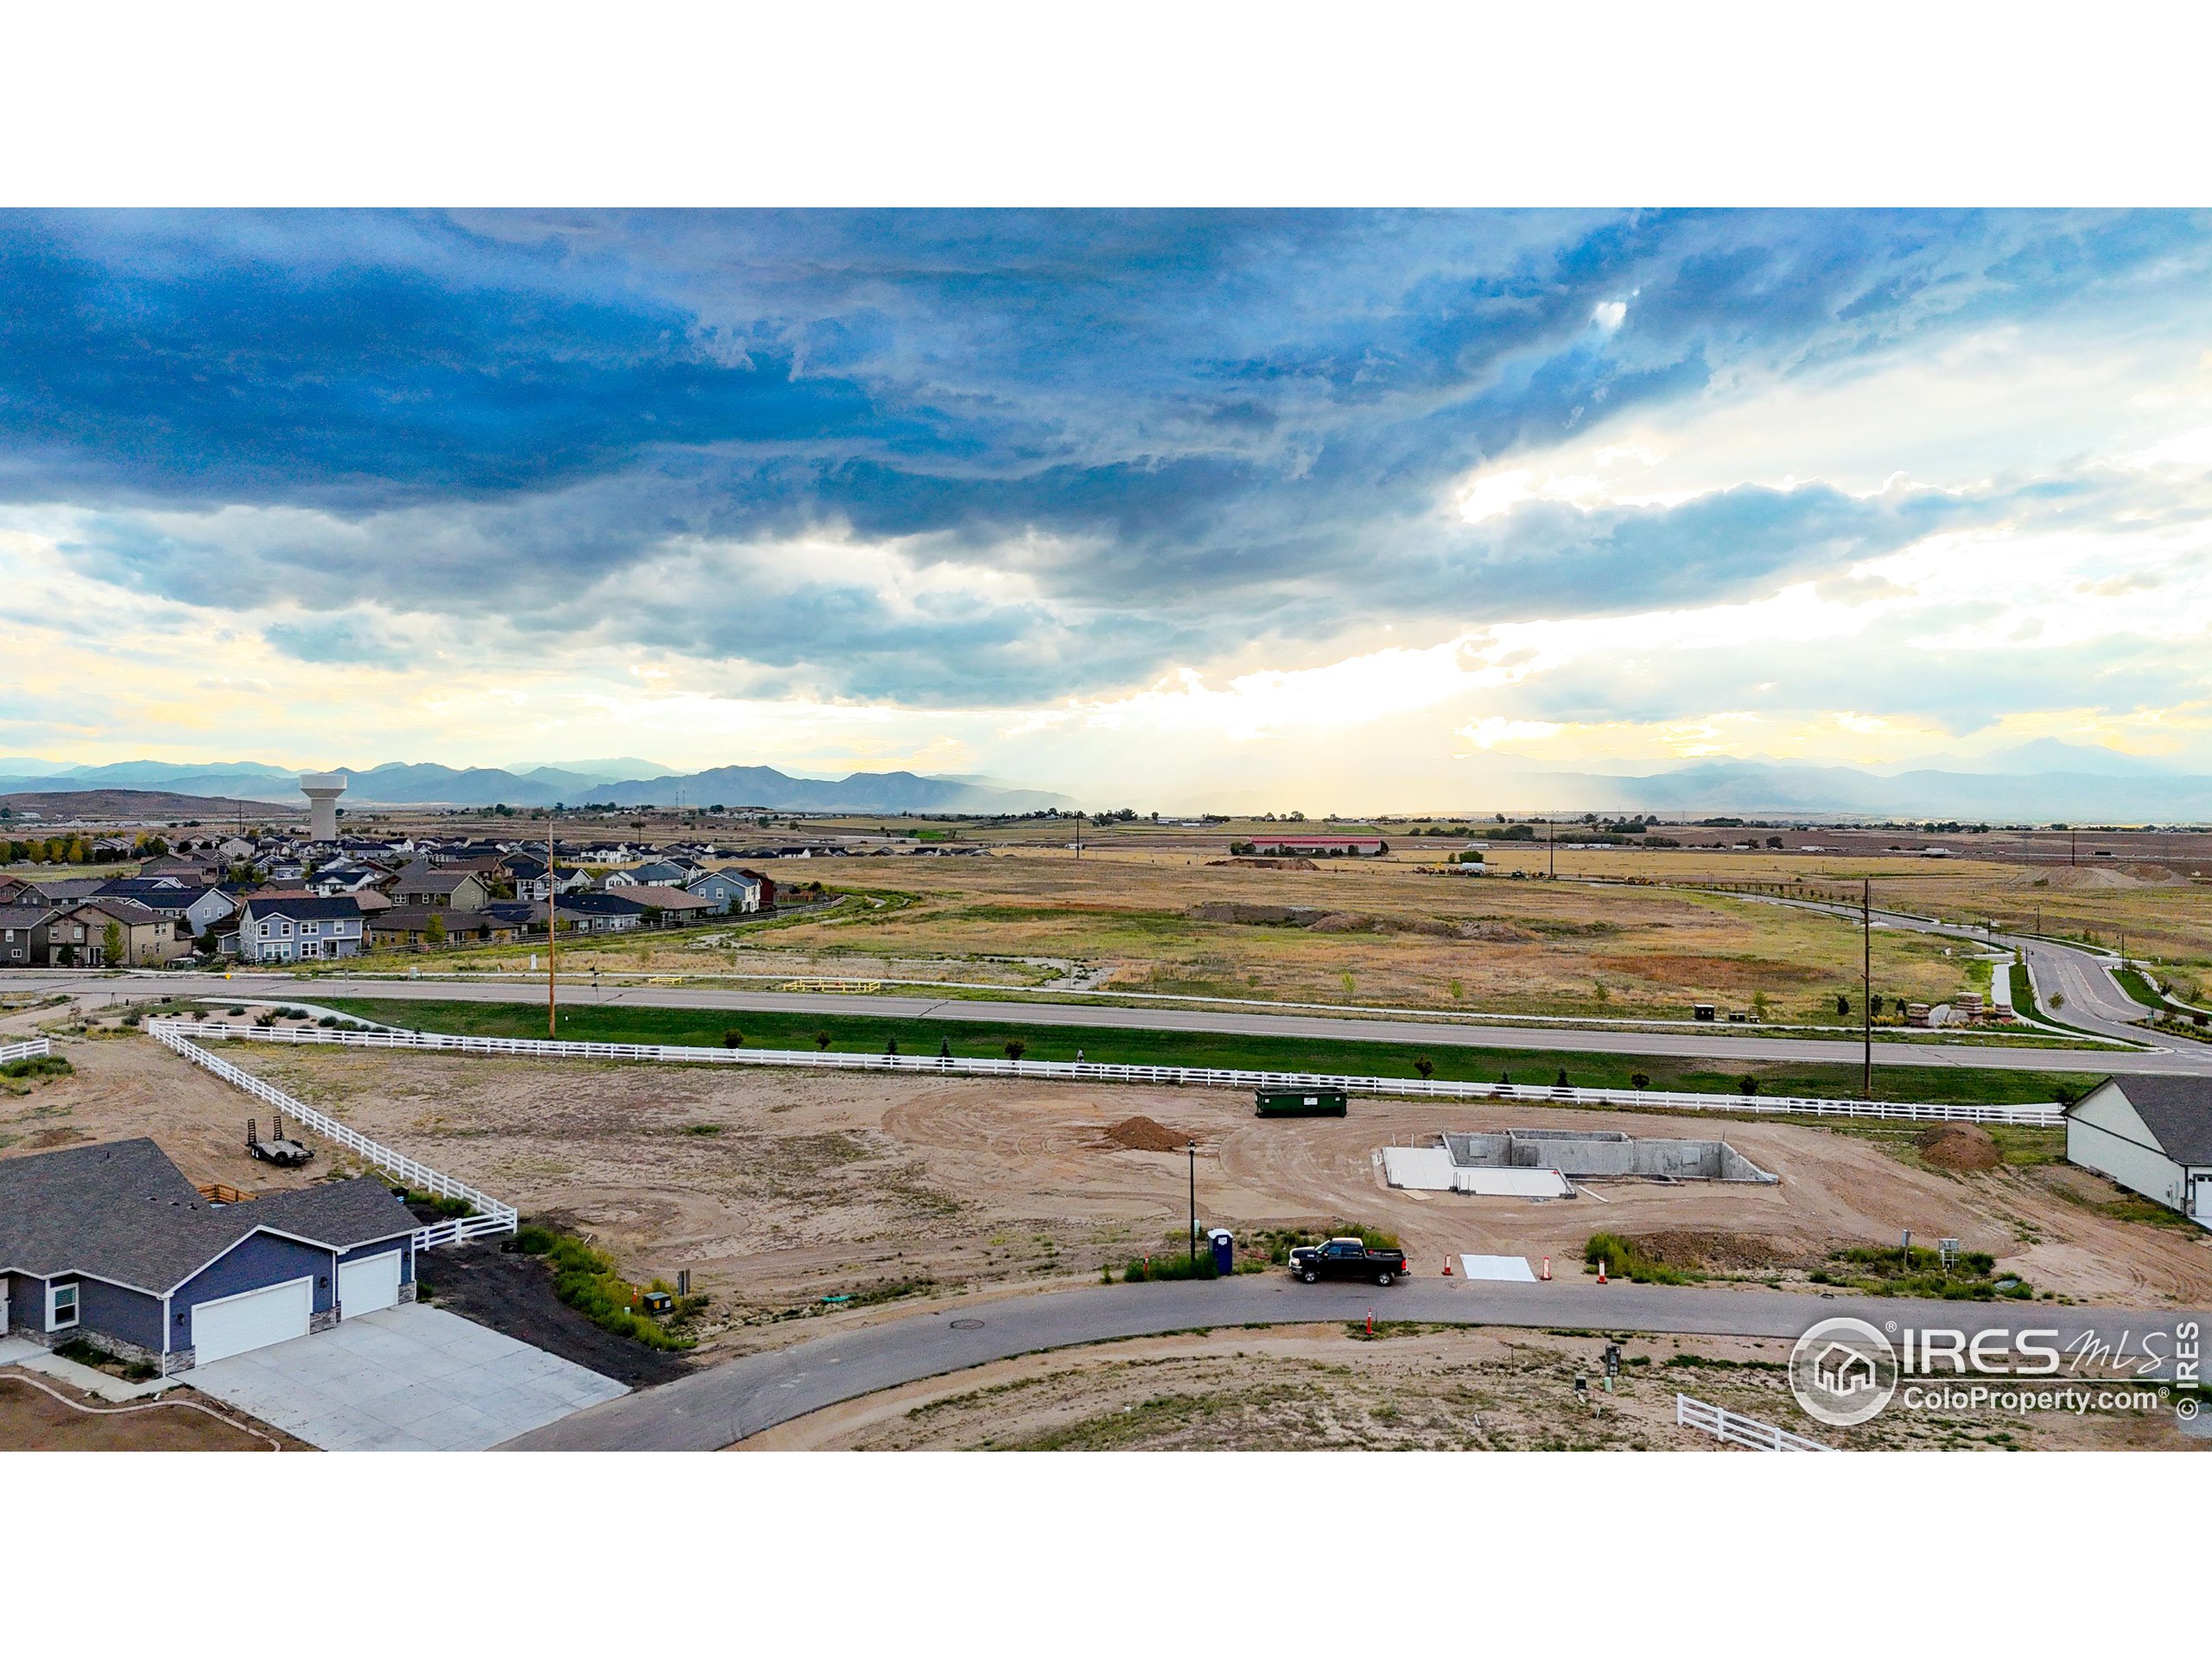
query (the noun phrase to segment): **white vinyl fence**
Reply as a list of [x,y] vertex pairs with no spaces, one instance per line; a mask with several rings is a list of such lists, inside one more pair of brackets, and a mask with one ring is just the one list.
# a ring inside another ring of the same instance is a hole
[[418,1230],[413,1238],[418,1249],[516,1230],[519,1216],[512,1206],[374,1141],[205,1049],[193,1039],[204,1033],[188,1021],[153,1020],[145,1028],[157,1041],[253,1097],[289,1116],[315,1134],[346,1147],[411,1188],[467,1203],[479,1212],[473,1216],[448,1219]]
[[1789,1452],[1832,1452],[1835,1448],[1681,1394],[1676,1395],[1677,1425],[1705,1432],[1724,1441],[1760,1451]]
[[1562,1105],[1596,1105],[1764,1115],[1805,1115],[1923,1121],[1959,1121],[2052,1127],[2063,1122],[2063,1109],[2055,1103],[2008,1106],[1862,1101],[1847,1099],[1578,1088],[1175,1066],[892,1054],[862,1054],[491,1037],[411,1031],[221,1025],[211,1021],[184,1026],[194,1039],[425,1050],[518,1058],[612,1059],[697,1065],[723,1065],[1255,1089],[1340,1089],[1353,1095],[1474,1101],[1532,1101]]
[[43,1036],[25,1041],[0,1046],[0,1065],[22,1060],[48,1057],[51,1052],[50,1040]]

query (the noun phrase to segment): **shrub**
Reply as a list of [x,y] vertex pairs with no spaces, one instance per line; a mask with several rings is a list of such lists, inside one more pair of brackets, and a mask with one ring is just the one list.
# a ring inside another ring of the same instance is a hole
[[1019,1062],[1026,1052],[1026,1043],[1018,1038],[1007,1040],[1004,1046],[1004,1051],[1008,1060]]
[[1607,1231],[1592,1236],[1586,1247],[1585,1260],[1592,1268],[1602,1264],[1609,1277],[1624,1277],[1636,1282],[1677,1285],[1696,1282],[1704,1276],[1700,1274],[1669,1266],[1652,1256],[1630,1241]]
[[321,1028],[335,1029],[340,1022],[337,1016],[327,1014],[315,1022]]
[[1558,1071],[1554,1087],[1562,1089],[1572,1087],[1567,1071],[1562,1067]]
[[556,1235],[545,1255],[554,1273],[554,1291],[557,1298],[608,1331],[658,1349],[684,1350],[696,1345],[692,1338],[674,1334],[633,1310],[636,1287],[616,1274],[612,1262],[580,1239],[568,1235]]
[[1630,1079],[1631,1087],[1639,1091],[1647,1090],[1650,1086],[1650,1078],[1648,1074],[1639,1071],[1631,1074]]
[[1758,1095],[1759,1086],[1758,1079],[1754,1077],[1747,1074],[1741,1077],[1738,1084],[1739,1092],[1746,1097]]
[[1194,1257],[1185,1252],[1172,1252],[1147,1259],[1132,1260],[1124,1271],[1123,1282],[1137,1282],[1189,1280],[1213,1280],[1219,1276],[1210,1250],[1202,1250]]
[[833,1039],[832,1034],[826,1031],[817,1031],[814,1037],[814,1040],[819,1050],[826,1052],[831,1045]]
[[745,1039],[744,1033],[739,1029],[733,1027],[725,1029],[721,1037],[722,1046],[731,1049],[736,1049],[743,1046]]
[[1416,1072],[1422,1079],[1427,1080],[1432,1077],[1435,1069],[1433,1061],[1425,1056],[1416,1059],[1413,1065]]
[[521,1253],[534,1255],[543,1255],[551,1251],[558,1236],[551,1230],[535,1224],[526,1224],[518,1228],[512,1240],[513,1249]]

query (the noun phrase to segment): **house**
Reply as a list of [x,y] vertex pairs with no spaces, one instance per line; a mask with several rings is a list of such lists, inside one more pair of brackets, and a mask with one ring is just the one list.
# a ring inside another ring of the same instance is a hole
[[690,859],[671,857],[653,860],[626,871],[610,873],[603,885],[610,887],[619,885],[656,885],[680,887],[702,871],[702,867]]
[[194,939],[235,910],[235,901],[218,888],[190,887],[171,879],[140,878],[121,878],[102,885],[96,898],[130,898],[178,924],[184,937]]
[[50,966],[48,925],[57,912],[53,906],[42,903],[0,904],[0,968]]
[[[67,906],[48,928],[54,960],[50,965],[96,967],[168,963],[192,954],[189,935],[180,937],[178,922],[128,898],[96,898]],[[109,961],[108,928],[117,928],[121,960]],[[61,959],[66,949],[69,960]]]
[[[512,884],[517,898],[543,902],[548,896],[547,867],[542,859],[525,855],[515,855],[502,861],[507,880]],[[562,893],[589,890],[592,878],[587,871],[570,866],[555,866],[554,879]]]
[[207,1199],[149,1138],[59,1149],[0,1161],[0,1331],[48,1347],[79,1337],[122,1359],[139,1361],[167,1375],[315,1332],[415,1297],[414,1216],[376,1179],[351,1179],[225,1205]]
[[355,895],[375,889],[384,873],[365,867],[334,868],[326,864],[304,882],[308,889],[320,896],[331,897]]
[[351,898],[328,898],[313,895],[256,894],[247,899],[240,912],[238,938],[240,958],[249,962],[275,962],[342,957],[358,955],[365,946],[362,910]]
[[496,914],[492,911],[459,911],[442,906],[395,906],[372,913],[365,918],[369,944],[375,948],[414,948],[448,944],[512,943],[521,926],[511,915]]
[[641,916],[649,921],[656,920],[664,925],[674,925],[713,913],[712,900],[667,885],[627,885],[605,896],[619,899],[621,902],[637,907]]
[[390,890],[395,904],[401,906],[441,906],[461,910],[480,911],[493,896],[485,880],[473,872],[448,870],[418,861],[399,872]]
[[2068,1160],[2104,1174],[2126,1188],[2212,1227],[2212,1077],[2147,1074],[2107,1077],[2066,1109]]
[[582,932],[631,931],[641,925],[642,907],[627,902],[615,893],[580,893],[559,897],[553,900],[557,918],[572,930]]
[[735,868],[706,871],[692,878],[686,885],[686,891],[709,902],[709,913],[716,915],[753,913],[761,910],[762,885],[760,880]]

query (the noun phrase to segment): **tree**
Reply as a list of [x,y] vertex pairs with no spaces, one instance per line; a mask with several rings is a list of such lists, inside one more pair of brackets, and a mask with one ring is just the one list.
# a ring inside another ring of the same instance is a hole
[[1416,1058],[1414,1064],[1415,1071],[1422,1079],[1427,1080],[1432,1077],[1435,1069],[1433,1061],[1425,1056]]
[[1009,1060],[1019,1062],[1026,1052],[1026,1044],[1020,1039],[1014,1039],[1007,1041],[1004,1046],[1005,1052]]
[[1646,1090],[1649,1088],[1651,1080],[1648,1074],[1639,1071],[1631,1074],[1630,1079],[1632,1088],[1639,1091]]
[[891,1056],[896,1056],[899,1052],[898,1039],[894,1036],[887,1039],[886,1054]]
[[725,1029],[721,1038],[722,1045],[727,1048],[734,1049],[741,1046],[745,1041],[744,1034],[741,1030],[733,1027]]
[[1759,1087],[1758,1078],[1750,1075],[1745,1075],[1740,1078],[1738,1086],[1740,1093],[1746,1096],[1757,1096]]
[[826,1031],[818,1031],[814,1036],[814,1039],[819,1050],[826,1052],[833,1041],[832,1034]]
[[1571,1086],[1567,1071],[1562,1066],[1558,1071],[1554,1084],[1554,1088],[1567,1088]]
[[448,938],[448,928],[442,915],[434,912],[428,919],[424,931],[426,943],[433,946],[442,945]]
[[104,928],[102,935],[104,958],[107,964],[113,965],[126,960],[125,932],[118,922],[111,920]]
[[1836,1013],[1839,1017],[1847,1017],[1851,1012],[1850,1000],[1847,995],[1840,994],[1836,997]]

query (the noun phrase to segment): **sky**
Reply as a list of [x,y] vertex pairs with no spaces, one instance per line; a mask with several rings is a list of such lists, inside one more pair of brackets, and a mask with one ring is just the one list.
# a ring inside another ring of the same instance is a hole
[[1438,810],[1478,805],[1528,772],[1649,772],[1721,756],[1877,767],[1965,763],[2048,738],[2212,773],[2212,216],[2169,212],[856,212],[707,213],[116,213],[0,215],[0,756],[461,766],[639,754],[685,771],[728,764],[976,775],[1139,808]]

